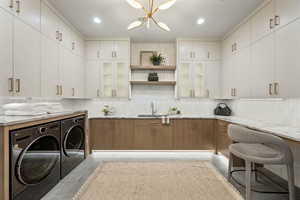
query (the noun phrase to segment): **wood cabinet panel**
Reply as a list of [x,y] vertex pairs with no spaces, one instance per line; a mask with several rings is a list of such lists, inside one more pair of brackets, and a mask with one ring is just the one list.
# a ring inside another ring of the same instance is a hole
[[114,120],[106,119],[97,119],[95,120],[90,120],[90,134],[91,142],[90,140],[92,150],[112,150],[113,148],[113,134],[115,130],[115,122]]
[[171,150],[173,147],[172,127],[172,123],[171,121],[171,125],[165,125],[161,124],[161,120],[135,120],[135,129],[134,144],[134,148],[138,150]]
[[229,157],[229,153],[228,148],[229,146],[232,142],[228,135],[227,131],[230,124],[230,123],[223,121],[218,120],[216,124],[217,124],[216,129],[217,147],[217,152],[219,152],[226,156],[227,157]]
[[134,132],[135,134],[134,125],[134,121],[132,120],[115,120],[114,127],[115,127],[113,135],[113,149],[116,150],[134,150]]
[[174,149],[179,150],[210,150],[215,148],[215,143],[214,124],[214,120],[194,120],[188,119],[190,120],[175,120],[173,128],[174,132]]

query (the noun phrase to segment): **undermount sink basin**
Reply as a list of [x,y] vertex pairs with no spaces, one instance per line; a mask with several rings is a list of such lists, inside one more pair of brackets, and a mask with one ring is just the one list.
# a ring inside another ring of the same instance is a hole
[[159,115],[145,114],[141,114],[139,115],[138,116],[138,117],[143,118],[159,118],[165,115]]

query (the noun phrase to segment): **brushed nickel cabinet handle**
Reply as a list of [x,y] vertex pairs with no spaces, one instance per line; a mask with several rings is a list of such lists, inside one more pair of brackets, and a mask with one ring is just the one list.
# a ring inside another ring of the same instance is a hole
[[72,96],[75,96],[75,88],[72,88]]
[[75,42],[72,42],[72,50],[75,50]]
[[21,89],[21,83],[20,79],[16,79],[16,84],[17,88],[16,89],[16,93],[20,93]]
[[101,96],[100,95],[100,92],[98,88],[97,90],[97,97]]
[[59,33],[59,41],[62,42],[63,40],[63,34],[61,33]]
[[61,84],[60,87],[60,95],[63,96],[63,88]]
[[208,52],[207,57],[209,60],[210,58],[210,52]]
[[117,52],[115,50],[115,58],[119,57],[118,56]]
[[10,0],[9,8],[13,8],[14,6],[14,0]]
[[275,18],[275,26],[279,26],[280,24],[280,16],[276,15]]
[[273,94],[273,84],[271,84],[273,83],[269,84],[269,95],[272,96]]
[[19,0],[17,0],[16,3],[17,5],[16,12],[19,13],[21,12],[20,7],[21,7],[20,3],[21,5],[21,1]]
[[56,95],[59,96],[60,94],[60,86],[58,85],[56,85]]
[[10,78],[8,79],[9,81],[9,87],[8,91],[11,92],[15,91],[14,90],[14,78]]
[[234,94],[235,98],[237,95],[237,90],[238,89],[234,88]]
[[274,27],[274,19],[271,18],[269,23],[270,29],[273,29]]
[[274,91],[275,95],[279,95],[279,83],[275,82],[277,83],[274,83]]
[[101,52],[97,51],[97,58],[100,58],[100,53]]
[[210,91],[211,90],[207,89],[207,95],[208,99],[210,96]]

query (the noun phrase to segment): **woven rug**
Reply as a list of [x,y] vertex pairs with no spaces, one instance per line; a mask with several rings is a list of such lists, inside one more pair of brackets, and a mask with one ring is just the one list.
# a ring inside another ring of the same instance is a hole
[[241,200],[243,199],[233,186],[224,179],[209,162],[193,161],[176,161],[172,162],[108,162],[99,166],[86,182],[72,200]]

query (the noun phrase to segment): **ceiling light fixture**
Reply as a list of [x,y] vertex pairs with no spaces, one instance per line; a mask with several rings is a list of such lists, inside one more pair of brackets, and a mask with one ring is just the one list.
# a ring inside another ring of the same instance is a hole
[[137,20],[133,22],[128,26],[128,30],[132,30],[139,27],[143,26],[145,23],[148,30],[150,27],[150,20],[151,20],[160,28],[165,31],[170,31],[170,29],[165,23],[158,21],[155,20],[153,16],[157,11],[161,10],[165,10],[171,7],[175,4],[176,0],[169,0],[155,8],[154,1],[155,0],[148,0],[149,2],[148,10],[138,1],[140,0],[126,0],[128,4],[137,9],[141,9],[144,10],[145,14],[145,16],[140,18]]
[[102,22],[100,18],[98,17],[94,17],[93,21],[95,22],[93,23],[100,24]]
[[204,18],[200,18],[197,20],[197,24],[200,25],[204,23],[205,21],[205,19]]

